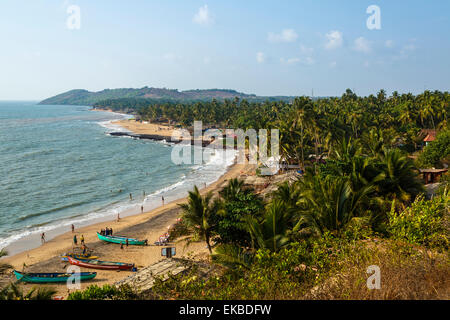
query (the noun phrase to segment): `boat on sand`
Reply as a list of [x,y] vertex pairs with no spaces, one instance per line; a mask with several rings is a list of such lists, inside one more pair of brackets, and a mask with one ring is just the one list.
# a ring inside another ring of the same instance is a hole
[[93,259],[76,259],[71,257],[67,257],[69,262],[73,265],[76,265],[81,267],[97,269],[108,270],[129,270],[133,268],[134,264],[119,262],[102,261]]

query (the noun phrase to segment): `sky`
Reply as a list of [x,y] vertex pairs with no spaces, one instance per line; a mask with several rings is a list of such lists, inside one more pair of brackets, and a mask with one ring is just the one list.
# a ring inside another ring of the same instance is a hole
[[229,0],[200,1],[180,0],[136,0],[130,1],[106,0],[0,0],[0,100],[40,100],[73,89],[101,90],[107,88],[121,88],[162,87],[181,90],[218,88],[231,89],[264,96],[289,95],[340,96],[348,87],[359,95],[375,94],[380,90],[419,93],[426,89],[448,91],[450,86],[450,0],[421,1],[417,0],[303,0],[291,1],[247,0],[243,1]]

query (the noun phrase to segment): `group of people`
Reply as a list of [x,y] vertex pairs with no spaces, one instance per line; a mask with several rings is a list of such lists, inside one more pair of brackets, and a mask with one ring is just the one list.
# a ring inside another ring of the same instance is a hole
[[[81,245],[84,245],[85,243],[84,235],[81,235],[80,240]],[[75,234],[73,238],[74,245],[78,245],[78,242],[76,234]]]
[[106,227],[105,229],[101,229],[100,234],[104,236],[112,235],[113,233],[113,229],[111,228]]

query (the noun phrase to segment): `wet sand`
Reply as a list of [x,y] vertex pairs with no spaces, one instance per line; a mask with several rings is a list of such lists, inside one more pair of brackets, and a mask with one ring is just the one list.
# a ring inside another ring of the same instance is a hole
[[[73,237],[76,233],[79,242],[80,236],[84,236],[87,247],[94,250],[93,254],[99,256],[99,260],[114,261],[133,263],[139,268],[152,264],[164,258],[161,254],[161,247],[152,244],[158,240],[160,235],[165,233],[170,225],[174,224],[180,213],[179,204],[185,202],[186,197],[172,202],[153,210],[137,215],[122,218],[119,222],[115,221],[104,222],[80,228],[75,227],[74,234],[70,231],[56,237],[37,248],[23,252],[13,256],[4,258],[2,262],[8,263],[18,270],[22,270],[25,263],[25,271],[32,272],[66,272],[66,268],[71,265],[61,261],[59,256],[65,252],[72,251]],[[120,245],[100,241],[95,233],[106,226],[112,228],[115,234],[142,239],[148,239],[149,246],[130,246],[120,250]],[[130,275],[131,271],[106,271],[82,268],[82,271],[97,271],[97,277],[91,281],[82,283],[82,289],[91,284],[103,285],[107,283],[111,284]],[[228,172],[208,187],[201,190],[202,195],[210,191],[216,192],[226,185],[227,181],[251,170],[252,166],[236,164],[229,168]],[[181,258],[190,255],[208,257],[208,251],[203,242],[193,243],[187,247],[182,241],[173,244],[177,251],[177,257]],[[65,283],[48,285],[57,289],[59,295],[66,296],[68,292]],[[25,287],[32,287],[32,284],[26,284]],[[11,281],[13,276],[8,276]]]

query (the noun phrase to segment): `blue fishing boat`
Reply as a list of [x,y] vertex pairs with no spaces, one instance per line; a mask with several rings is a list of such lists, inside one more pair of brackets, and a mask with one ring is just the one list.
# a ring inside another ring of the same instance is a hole
[[148,241],[146,240],[139,240],[134,238],[130,238],[123,236],[121,236],[103,235],[97,232],[97,235],[100,240],[108,242],[122,244],[126,244],[127,240],[129,245],[147,245]]
[[38,283],[48,283],[67,282],[68,278],[75,279],[79,278],[80,281],[90,280],[96,277],[97,273],[95,272],[68,273],[32,273],[20,272],[14,269],[14,273],[17,279],[18,280],[23,282]]

